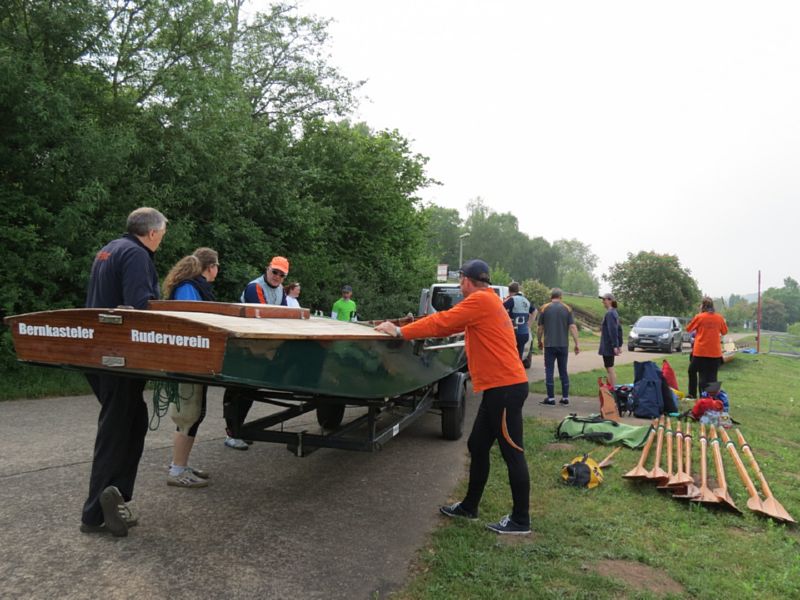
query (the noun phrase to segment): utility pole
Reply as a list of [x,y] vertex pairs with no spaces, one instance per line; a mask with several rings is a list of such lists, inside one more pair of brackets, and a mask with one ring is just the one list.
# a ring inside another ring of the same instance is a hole
[[463,243],[464,239],[470,236],[470,232],[466,232],[459,236],[459,262],[458,266],[460,269],[463,264]]
[[760,355],[761,331],[762,309],[761,286],[761,272],[759,269],[758,274],[758,296],[757,319],[757,331],[756,340],[757,346],[756,350]]

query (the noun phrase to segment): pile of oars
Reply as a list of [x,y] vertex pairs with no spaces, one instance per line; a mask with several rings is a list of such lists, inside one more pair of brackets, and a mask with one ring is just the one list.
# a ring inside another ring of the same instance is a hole
[[[674,432],[670,419],[663,417],[654,421],[637,466],[622,476],[628,479],[654,482],[659,490],[670,492],[675,499],[716,505],[740,513],[728,491],[719,439],[716,428],[711,425],[706,436],[706,425],[700,424],[700,478],[692,477],[692,449],[691,422],[686,421],[684,433],[678,420]],[[735,446],[724,429],[720,427],[719,434],[726,446],[749,496],[746,507],[755,512],[783,522],[796,522],[773,495],[751,449],[737,428],[736,432],[741,450],[748,457],[751,467],[758,477],[764,498],[760,497]],[[711,488],[708,473],[709,446],[713,457],[716,476],[716,486]],[[648,470],[645,466],[654,440],[656,444],[654,466]],[[666,472],[662,467],[662,457],[666,453]]]

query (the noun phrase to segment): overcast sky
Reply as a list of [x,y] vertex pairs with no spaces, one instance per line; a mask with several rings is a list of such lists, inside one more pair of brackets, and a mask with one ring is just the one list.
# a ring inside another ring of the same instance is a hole
[[424,199],[463,212],[468,201],[479,196],[495,211],[515,213],[523,232],[550,240],[574,237],[590,245],[600,259],[598,274],[640,249],[675,254],[697,279],[702,290],[715,296],[755,292],[760,268],[763,287],[780,286],[787,275],[800,280],[798,254],[800,182],[800,2],[670,1],[461,1],[301,0],[300,11],[334,19],[329,29],[331,62],[352,80],[368,79],[357,118],[378,129],[395,128],[412,141],[414,150],[430,158],[428,174],[444,184],[422,191]]

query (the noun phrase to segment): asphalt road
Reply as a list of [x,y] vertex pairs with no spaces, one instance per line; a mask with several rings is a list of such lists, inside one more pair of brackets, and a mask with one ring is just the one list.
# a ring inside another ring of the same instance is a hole
[[[403,586],[416,554],[440,522],[437,506],[451,500],[465,474],[467,463],[466,436],[455,443],[441,440],[439,415],[427,414],[376,454],[323,449],[305,458],[297,458],[280,445],[257,443],[245,452],[224,448],[221,391],[211,389],[208,416],[201,426],[191,462],[213,473],[208,489],[183,489],[166,486],[166,470],[171,458],[171,422],[166,418],[158,430],[149,433],[139,471],[135,499],[141,523],[125,538],[78,532],[82,504],[87,492],[98,406],[93,396],[0,402],[0,598],[381,598]],[[540,396],[530,396],[525,413],[553,419],[597,405],[595,399],[575,399],[571,409],[539,406]],[[600,356],[588,351],[570,359],[570,372],[601,366]],[[478,399],[470,395],[466,427],[471,426]],[[530,378],[542,378],[542,358],[535,357]],[[311,430],[317,427],[313,415],[304,427]],[[642,357],[625,352],[622,361]],[[251,415],[266,411],[257,404]],[[487,532],[487,543],[493,543],[493,534]]]

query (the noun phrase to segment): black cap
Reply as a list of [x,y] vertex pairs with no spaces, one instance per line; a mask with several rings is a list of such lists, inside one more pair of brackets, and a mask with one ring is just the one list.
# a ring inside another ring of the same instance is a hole
[[490,276],[490,270],[488,264],[482,260],[478,259],[472,259],[463,264],[459,271],[463,275],[472,279],[486,283],[491,285]]
[[353,291],[351,286],[349,285],[344,285],[341,291],[344,292],[351,292]]

